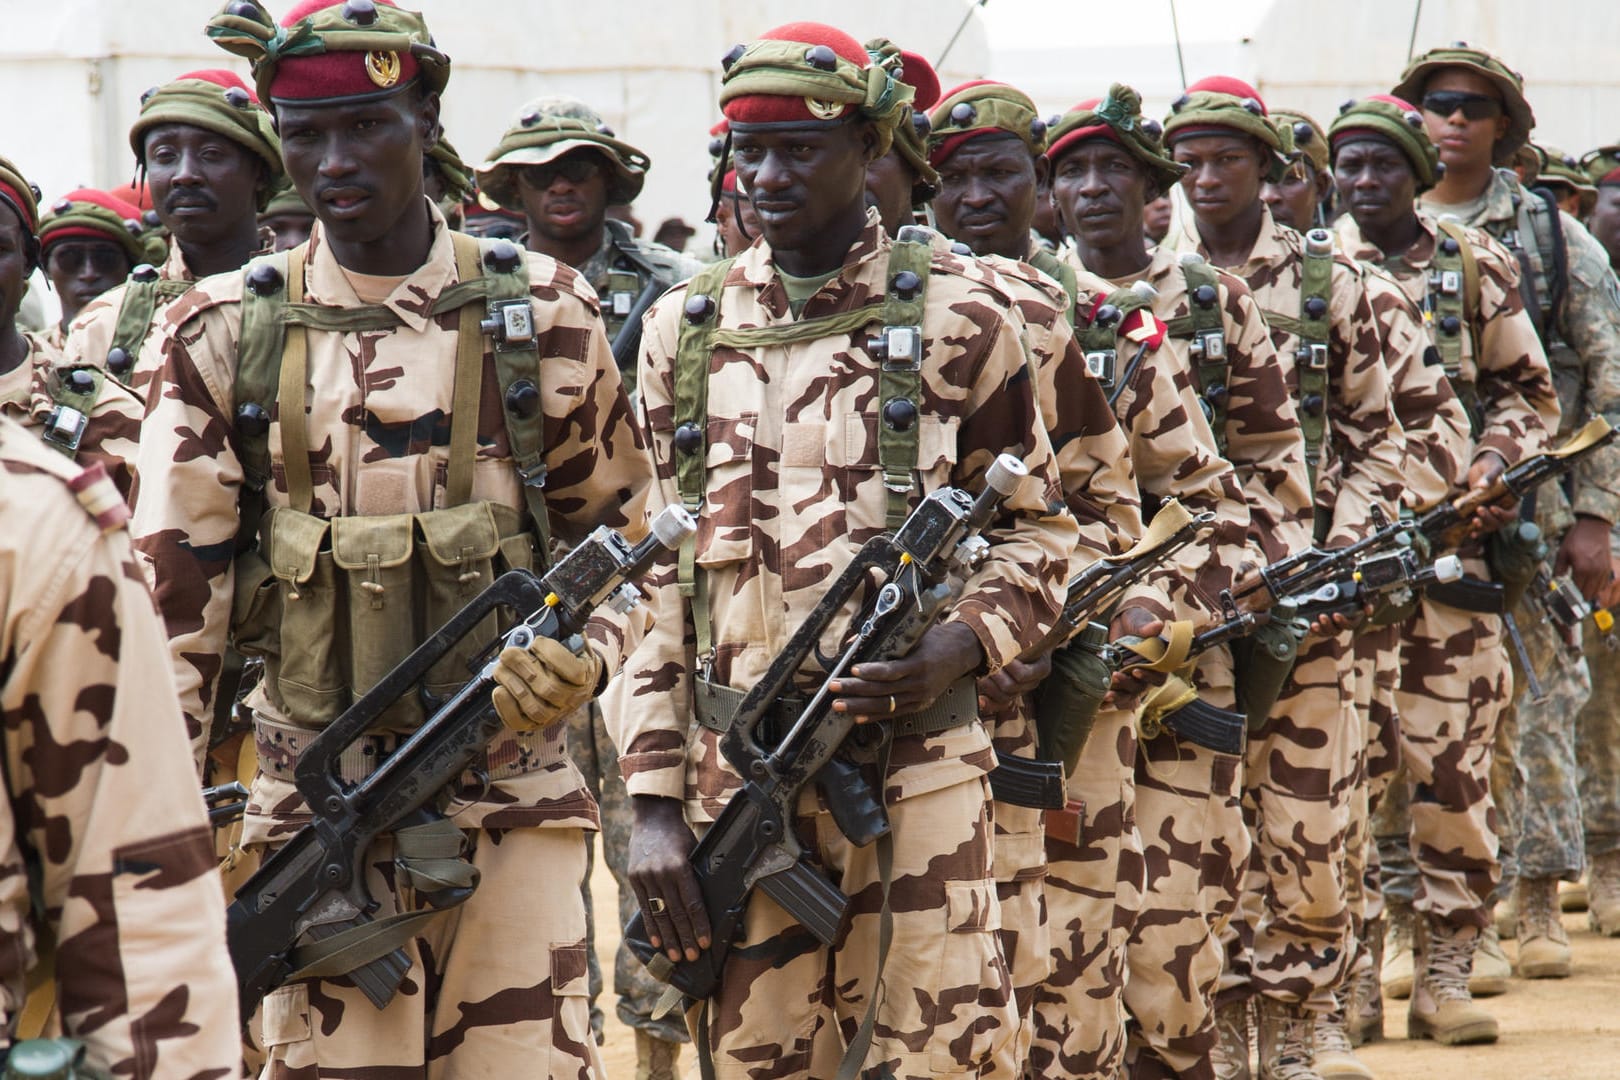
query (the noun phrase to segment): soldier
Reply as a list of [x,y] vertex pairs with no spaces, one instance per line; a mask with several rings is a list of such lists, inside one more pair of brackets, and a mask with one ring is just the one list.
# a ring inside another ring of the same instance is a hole
[[224,946],[224,914],[206,817],[188,761],[159,627],[123,527],[129,513],[99,468],[79,469],[8,420],[0,417],[0,716],[3,722],[3,775],[0,930],[9,945],[0,1000],[0,1066],[4,1063],[23,1001],[25,977],[54,943],[61,1033],[85,1044],[84,1065],[107,1077],[235,1076],[239,1062],[234,978]]
[[1326,223],[1333,192],[1333,178],[1329,169],[1327,142],[1320,125],[1305,113],[1273,108],[1271,116],[1285,145],[1289,160],[1280,180],[1263,184],[1261,196],[1277,222],[1301,232]]
[[131,482],[131,465],[144,411],[142,400],[95,368],[64,366],[61,354],[44,333],[24,334],[18,329],[17,308],[29,275],[39,264],[41,245],[36,235],[39,221],[36,191],[11,162],[0,157],[0,410],[69,458],[77,458],[86,464],[100,464],[122,496],[128,493]]
[[[1560,403],[1559,440],[1593,412],[1620,420],[1620,294],[1603,249],[1578,222],[1492,164],[1510,160],[1535,123],[1520,77],[1494,56],[1461,43],[1429,51],[1408,66],[1394,94],[1418,104],[1446,171],[1433,189],[1420,197],[1425,208],[1484,230],[1511,252],[1521,269],[1520,293],[1546,349]],[[1499,818],[1503,854],[1501,893],[1521,879],[1529,883],[1519,897],[1536,905],[1532,913],[1521,912],[1557,950],[1557,910],[1542,903],[1559,878],[1575,880],[1581,869],[1574,748],[1576,712],[1567,705],[1585,695],[1583,663],[1551,663],[1567,649],[1538,606],[1524,609],[1531,658],[1545,678],[1549,699],[1538,706],[1516,693],[1514,707],[1503,718],[1496,750],[1498,777],[1515,777],[1528,764],[1530,775],[1521,810],[1515,798],[1501,799]],[[1546,484],[1526,512],[1557,547],[1554,572],[1569,571],[1584,596],[1599,597],[1611,579],[1610,532],[1620,512],[1620,450],[1611,447],[1591,457],[1571,475],[1570,488]],[[1614,653],[1594,653],[1595,662],[1615,664]],[[1464,916],[1484,925],[1489,912]]]
[[[1221,461],[1184,378],[1151,347],[1131,377],[1099,381],[1090,374],[1069,317],[1076,304],[1089,315],[1112,292],[1107,282],[1063,267],[1038,242],[1032,230],[1041,177],[1047,175],[1046,128],[1027,95],[1003,83],[980,81],[954,89],[937,105],[931,120],[930,157],[942,180],[934,211],[941,228],[953,236],[971,236],[974,253],[1003,279],[1017,301],[1036,374],[1037,396],[1067,489],[1082,495],[1089,468],[1073,469],[1066,451],[1093,421],[1076,424],[1074,407],[1090,396],[1100,410],[1112,407],[1128,436],[1143,498],[1179,498],[1189,510],[1216,512],[1222,537],[1242,536],[1246,519],[1231,470]],[[1043,841],[1041,811],[996,800],[995,813],[997,878],[1015,988],[1024,1012],[1034,1002],[1033,1041],[1028,1067],[1037,1074],[1112,1077],[1125,1051],[1121,1006],[1125,939],[1133,925],[1142,890],[1141,838],[1132,826],[1136,740],[1134,709],[1110,708],[1099,713],[1068,782],[1070,798],[1087,806],[1083,829],[1072,825]],[[997,710],[994,738],[1000,755],[1033,756],[1034,731],[1015,691],[1029,691],[1051,667],[1045,659],[1014,665],[980,691]],[[1200,544],[1185,564],[1193,566],[1210,559],[1210,548]],[[1043,264],[1074,287],[1074,295],[1035,266]],[[1172,610],[1160,599],[1154,613],[1167,618]],[[1116,328],[1102,330],[1113,347]]]
[[[1237,570],[1305,548],[1310,540],[1311,496],[1294,404],[1264,320],[1242,279],[1166,248],[1148,252],[1144,221],[1150,202],[1171,188],[1184,173],[1164,152],[1157,121],[1141,117],[1139,96],[1129,87],[1114,85],[1105,99],[1082,103],[1063,116],[1049,132],[1053,199],[1075,244],[1069,264],[1088,269],[1111,283],[1102,299],[1141,280],[1154,289],[1152,312],[1170,329],[1164,348],[1174,360],[1163,377],[1180,381],[1193,376],[1197,416],[1206,417],[1220,453],[1235,466],[1255,554],[1247,553],[1241,536],[1204,567],[1197,582],[1204,615]],[[1251,844],[1239,807],[1241,758],[1185,739],[1163,727],[1141,743],[1135,767],[1135,814],[1145,851],[1147,874],[1141,912],[1127,942],[1124,999],[1132,1020],[1129,1052],[1131,1075],[1208,1076],[1215,1033],[1213,998],[1223,961],[1218,934],[1233,912]],[[1225,649],[1208,652],[1193,675],[1200,698],[1230,710],[1236,703],[1231,656]],[[1146,458],[1136,464],[1144,488],[1151,491]]]
[[[1416,197],[1439,179],[1439,158],[1417,110],[1400,99],[1380,95],[1346,105],[1330,129],[1336,177],[1347,216],[1339,222],[1340,239],[1354,256],[1388,271],[1425,316],[1428,368],[1442,370],[1468,411],[1467,476],[1448,478],[1454,486],[1483,487],[1524,456],[1544,449],[1557,422],[1557,402],[1543,351],[1519,295],[1517,265],[1507,251],[1479,230],[1459,227],[1415,206]],[[1450,605],[1453,594],[1437,586],[1427,590],[1404,632],[1397,708],[1400,756],[1406,767],[1407,796],[1422,785],[1422,812],[1411,817],[1410,849],[1423,878],[1414,904],[1391,904],[1391,920],[1411,920],[1414,908],[1431,923],[1461,924],[1487,904],[1496,862],[1489,778],[1498,717],[1508,703],[1510,676],[1498,617]],[[1468,1006],[1438,951],[1455,933],[1430,933],[1436,952],[1424,993],[1413,995],[1409,1028],[1444,1042],[1468,1041],[1494,1034],[1494,1020]],[[1471,578],[1490,578],[1481,538],[1461,549]],[[1369,1001],[1356,1004],[1366,1014],[1382,1016],[1374,1001],[1376,979],[1358,981]],[[1482,525],[1493,531],[1512,517],[1495,508],[1482,514]]]
[[257,217],[260,229],[268,229],[273,235],[272,250],[279,252],[298,246],[308,240],[315,221],[315,216],[296,189],[289,186],[272,197]]
[[[136,513],[137,548],[149,564],[194,745],[202,745],[226,636],[246,655],[263,657],[266,674],[249,697],[260,764],[244,824],[243,845],[269,849],[309,818],[291,778],[312,736],[505,569],[542,564],[552,535],[570,544],[601,523],[639,535],[652,473],[607,346],[593,292],[574,270],[504,241],[482,243],[451,231],[423,189],[422,155],[434,142],[448,65],[419,15],[380,3],[308,0],[275,24],[263,9],[234,2],[208,28],[220,45],[252,60],[259,93],[275,108],[291,180],[319,219],[307,244],[202,282],[166,311],[147,348],[166,386],[147,419]],[[546,639],[501,654],[493,703],[507,726],[452,792],[448,812],[479,884],[466,903],[403,935],[410,988],[379,1010],[345,977],[299,979],[271,992],[261,1012],[266,1075],[347,1075],[378,1069],[413,1075],[508,1075],[537,1067],[553,1075],[601,1075],[589,1026],[581,881],[597,809],[566,752],[561,718],[593,696],[643,626],[640,619],[603,612],[591,622],[582,656]],[[423,908],[407,843],[385,835],[367,853],[369,888],[384,913]],[[358,781],[422,719],[422,703],[408,696],[362,742],[365,758],[345,765],[344,779]],[[464,683],[470,639],[423,688],[443,696]],[[318,46],[287,55],[265,45],[290,35]],[[308,322],[283,322],[296,306]]]
[[1544,189],[1551,193],[1560,210],[1584,222],[1596,204],[1597,189],[1575,158],[1561,149],[1553,146],[1539,147],[1545,163],[1531,186]]
[[737,190],[737,172],[729,167],[722,177],[719,200],[716,205],[714,218],[717,234],[718,253],[725,258],[735,257],[750,246],[759,234],[759,223],[750,198]]
[[522,245],[527,231],[526,221],[522,215],[488,203],[481,194],[475,194],[464,200],[462,208],[463,230],[474,237],[493,239],[506,239]]
[[867,200],[878,212],[886,232],[892,237],[902,226],[917,223],[917,209],[929,203],[938,192],[939,179],[928,159],[929,110],[939,101],[941,88],[937,74],[927,60],[919,54],[899,49],[886,39],[879,38],[866,42],[866,49],[875,61],[897,65],[896,78],[913,90],[912,111],[907,121],[896,126],[893,144],[886,154],[872,163],[867,169]]
[[[1190,167],[1182,183],[1196,219],[1185,246],[1245,279],[1264,314],[1280,356],[1295,358],[1287,374],[1295,398],[1315,490],[1315,535],[1320,544],[1342,547],[1370,528],[1375,508],[1392,517],[1399,497],[1405,437],[1392,409],[1385,340],[1358,266],[1334,250],[1331,235],[1318,229],[1305,236],[1277,224],[1259,194],[1262,180],[1282,176],[1284,145],[1255,90],[1238,80],[1218,76],[1195,83],[1175,104],[1164,133],[1175,162]],[[1313,1077],[1314,1015],[1332,1008],[1332,990],[1345,977],[1352,943],[1342,853],[1361,742],[1342,733],[1360,730],[1351,694],[1353,671],[1347,620],[1335,615],[1333,624],[1307,640],[1268,720],[1250,731],[1244,785],[1253,830],[1255,874],[1233,926],[1227,930],[1228,962],[1222,982],[1216,1074],[1247,1075],[1247,1005],[1252,997],[1259,1008],[1260,1068],[1263,1077]]]
[[1607,146],[1590,152],[1582,158],[1582,164],[1596,190],[1596,198],[1587,221],[1587,228],[1608,253],[1611,267],[1620,267],[1620,146]]
[[[540,98],[525,104],[476,174],[483,197],[507,209],[521,211],[528,220],[528,246],[578,270],[602,298],[604,319],[625,384],[633,391],[639,326],[628,318],[668,288],[696,271],[698,262],[653,242],[638,240],[629,226],[607,214],[610,207],[628,206],[640,192],[651,160],[642,152],[617,137],[593,109],[572,97]],[[596,736],[602,751],[612,755],[598,724]]]
[[463,208],[465,201],[475,193],[476,185],[473,172],[462,160],[450,141],[442,136],[424,156],[424,192],[440,209],[452,229],[460,231],[464,222]]
[[267,246],[261,239],[256,214],[280,185],[282,172],[279,142],[268,113],[236,74],[221,69],[190,72],[143,95],[140,115],[130,130],[130,145],[150,191],[158,217],[171,236],[171,246],[162,267],[136,266],[129,282],[88,304],[71,325],[65,353],[68,362],[104,368],[139,392],[155,374],[136,363],[159,308],[186,290],[197,278],[239,269],[251,255]]
[[102,191],[81,189],[70,192],[55,202],[41,220],[39,232],[42,262],[61,303],[61,320],[48,331],[46,341],[60,354],[64,345],[69,323],[86,304],[125,281],[133,266],[150,258],[140,209]]
[[[673,960],[709,947],[709,923],[689,867],[694,831],[714,819],[739,783],[716,749],[726,719],[707,703],[733,701],[754,682],[859,545],[902,517],[917,496],[946,484],[976,490],[994,453],[1019,455],[1033,473],[989,534],[989,557],[953,610],[904,660],[863,664],[831,685],[835,709],[861,718],[918,713],[950,690],[953,701],[1035,643],[1054,618],[1078,535],[1072,518],[1050,510],[1061,498],[1052,451],[1039,420],[1009,295],[947,249],[890,241],[865,198],[866,166],[886,151],[912,94],[848,35],[822,24],[795,23],[728,53],[721,105],[730,122],[735,165],[759,215],[763,237],[734,262],[720,263],[660,300],[648,315],[641,370],[641,407],[662,481],[655,501],[702,503],[691,578],[659,577],[660,620],[604,703],[636,814],[630,870],[653,943]],[[1018,1021],[999,938],[986,776],[993,762],[991,740],[975,715],[933,711],[940,721],[893,740],[884,790],[892,833],[892,877],[876,854],[890,845],[851,846],[812,796],[802,803],[798,826],[810,853],[852,903],[848,933],[831,949],[819,946],[766,896],[756,891],[716,995],[691,1015],[694,1034],[713,1049],[715,1076],[744,1077],[768,1059],[776,1076],[833,1076],[842,1052],[846,1068],[902,1077],[974,1075],[1009,1058]],[[920,384],[879,419],[878,363],[865,348],[869,327],[889,322],[891,279],[920,313]],[[1088,439],[1095,471],[1084,514],[1087,551],[1109,551],[1118,543],[1106,503],[1134,506],[1124,441],[1113,427]],[[916,433],[916,466],[898,465],[880,424]],[[677,386],[697,364],[707,381],[706,417]],[[747,326],[763,340],[708,348],[691,333],[737,334]],[[701,452],[696,490],[679,460]],[[879,927],[892,925],[892,941],[879,971]]]

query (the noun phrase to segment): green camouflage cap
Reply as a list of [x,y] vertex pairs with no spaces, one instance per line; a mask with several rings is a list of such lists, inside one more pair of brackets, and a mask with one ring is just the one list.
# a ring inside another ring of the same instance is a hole
[[1613,186],[1620,185],[1620,146],[1612,145],[1595,149],[1582,156],[1580,163],[1594,186]]
[[1307,114],[1296,110],[1274,109],[1270,115],[1284,144],[1284,153],[1292,158],[1297,156],[1309,161],[1316,172],[1320,174],[1329,168],[1329,150],[1326,135],[1318,123]]
[[1554,146],[1544,145],[1538,147],[1543,154],[1543,164],[1534,181],[1535,185],[1553,188],[1564,186],[1574,191],[1579,197],[1579,217],[1583,217],[1590,212],[1596,201],[1597,188],[1575,157]]
[[435,145],[426,154],[426,165],[440,177],[445,190],[443,205],[459,205],[474,193],[476,189],[471,170],[462,160],[454,147],[441,131]]
[[271,118],[258,99],[233,72],[217,69],[187,73],[164,85],[151,88],[142,95],[140,115],[130,129],[129,142],[140,168],[145,169],[145,139],[150,131],[164,124],[179,124],[207,130],[228,139],[247,150],[265,164],[269,182],[260,187],[260,203],[267,199],[282,177],[284,171],[279,140]]
[[1167,191],[1187,172],[1185,167],[1174,162],[1166,153],[1163,142],[1163,126],[1155,119],[1142,117],[1142,98],[1132,87],[1116,82],[1100,102],[1079,105],[1052,121],[1048,130],[1049,147],[1047,156],[1054,166],[1068,149],[1094,137],[1110,137],[1146,167],[1160,190]]
[[1287,163],[1283,139],[1257,92],[1246,83],[1231,77],[1213,76],[1194,83],[1171,105],[1171,113],[1164,123],[1164,141],[1168,149],[1180,138],[1233,133],[1251,136],[1270,152],[1266,178],[1274,183],[1281,179]]
[[294,187],[288,185],[277,191],[260,211],[261,216],[272,216],[280,214],[300,214],[313,216],[313,212]]
[[1433,187],[1444,173],[1437,150],[1429,136],[1421,113],[1407,102],[1386,95],[1376,95],[1367,98],[1345,102],[1329,129],[1326,142],[1336,151],[1341,146],[1363,137],[1371,136],[1392,144],[1405,156],[1412,167],[1420,193]]
[[997,81],[977,80],[959,86],[946,94],[930,113],[931,131],[928,140],[930,160],[936,168],[962,145],[978,135],[994,131],[1008,133],[1023,141],[1033,155],[1040,156],[1048,146],[1048,122],[1041,117],[1032,99],[1012,86]]
[[[895,78],[913,88],[914,100],[906,110],[907,116],[895,125],[893,148],[910,167],[917,178],[913,188],[913,206],[926,204],[939,192],[939,177],[929,161],[927,144],[930,122],[927,113],[919,110],[932,102],[918,102],[914,96],[922,92],[916,83],[907,79],[908,63],[927,63],[919,56],[909,57],[888,38],[874,38],[864,44],[874,66],[881,66]],[[926,78],[931,80],[932,98],[938,96],[938,81],[930,66]]]
[[628,205],[641,191],[651,161],[645,153],[618,138],[600,115],[583,102],[571,97],[555,96],[533,100],[520,109],[517,117],[476,172],[479,191],[498,206],[521,212],[522,205],[518,184],[518,169],[524,166],[547,164],[573,151],[592,150],[610,166],[609,202]]
[[1514,153],[1527,142],[1535,124],[1534,114],[1524,94],[1523,77],[1490,53],[1459,41],[1449,46],[1430,50],[1410,63],[1391,92],[1394,96],[1420,105],[1427,81],[1432,74],[1447,68],[1467,69],[1490,80],[1499,89],[1510,122],[1507,132],[1494,146],[1494,162],[1505,166],[1512,161]]
[[161,249],[161,240],[156,248],[149,242],[148,230],[142,220],[139,208],[106,193],[89,189],[78,189],[57,200],[42,217],[38,231],[42,252],[56,242],[68,239],[98,237],[113,243],[123,250],[132,266],[154,261],[150,257],[153,251]]

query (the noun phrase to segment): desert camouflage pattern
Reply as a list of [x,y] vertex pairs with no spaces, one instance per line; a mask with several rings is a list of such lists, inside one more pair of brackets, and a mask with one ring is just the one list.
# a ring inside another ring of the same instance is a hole
[[[875,439],[876,365],[863,348],[864,334],[748,351],[716,348],[708,375],[708,488],[696,539],[696,562],[707,585],[713,630],[713,679],[744,690],[756,681],[858,546],[884,528],[886,504]],[[991,553],[949,617],[975,631],[992,671],[1037,642],[1054,617],[1077,542],[1094,552],[1115,551],[1134,532],[1136,497],[1124,439],[1102,409],[1100,426],[1070,452],[1091,482],[1082,498],[1064,489],[1039,410],[1011,294],[973,263],[936,245],[925,308],[918,494],[952,483],[975,491],[993,454],[1012,451],[1033,473],[990,534]],[[651,577],[662,615],[602,704],[630,794],[680,798],[695,825],[711,820],[738,785],[714,732],[693,722],[691,699],[694,630],[671,571]],[[893,747],[885,795],[895,823],[896,871],[929,853],[954,860],[961,828],[980,818],[986,847],[983,887],[995,916],[968,920],[986,931],[1001,927],[990,856],[990,814],[976,806],[993,757],[986,727],[975,723],[934,736],[899,739]],[[990,1003],[985,1034],[945,1050],[957,1019],[891,994],[884,1005],[868,1067],[890,1057],[904,1070],[973,1071],[1010,1049],[1017,1027],[1005,963],[995,934],[986,934],[997,956],[993,968],[920,978],[918,993]],[[650,311],[644,332],[639,401],[661,481],[655,503],[678,502],[672,446],[674,357],[685,291],[677,287]],[[767,244],[760,243],[740,256],[727,277],[720,305],[720,327],[783,325],[793,319]],[[807,302],[804,319],[872,303],[883,295],[889,242],[873,212],[838,275]],[[784,1040],[781,1008],[815,987],[803,965],[727,976],[724,993],[770,1002],[769,1037],[791,1069],[793,1040]],[[893,957],[912,951],[920,933],[937,949],[939,917],[947,911],[932,880],[930,910],[908,920],[897,896]],[[765,1032],[728,1022],[724,1000],[716,1000],[714,1047],[722,1064],[748,1051]],[[861,966],[839,976],[869,985],[873,952],[846,944],[805,954],[818,971],[859,956]],[[758,896],[750,907],[750,941],[785,930],[783,914]],[[824,823],[808,846],[831,871],[844,867],[843,840]],[[957,808],[951,821],[911,810],[910,801],[937,797]],[[811,1001],[823,1026],[847,1007],[841,999]],[[909,1052],[885,1034],[886,1025],[911,1035]],[[966,883],[945,893],[957,908],[968,901]],[[890,964],[882,978],[889,987],[909,985]],[[1055,516],[1064,496],[1081,521]],[[858,869],[872,853],[848,853]],[[809,947],[802,930],[793,927],[801,951]],[[905,831],[904,819],[928,824]],[[940,1053],[959,1059],[948,1070]]]
[[[82,467],[100,463],[126,499],[133,483],[133,467],[145,406],[140,397],[108,375],[91,411],[75,459]],[[26,359],[10,372],[0,373],[0,412],[38,434],[49,419],[56,406],[52,391],[62,362],[62,353],[39,334],[24,335],[30,346]]]
[[[266,1006],[264,1018],[268,1077],[312,1075],[313,1061],[341,1069],[388,1044],[408,1062],[435,1061],[430,1074],[499,1072],[547,1052],[585,1061],[572,1047],[589,1028],[584,947],[577,950],[578,1024],[553,1025],[558,998],[530,992],[563,954],[584,939],[582,832],[597,827],[597,807],[564,750],[565,725],[553,725],[504,780],[465,773],[446,811],[465,829],[471,847],[493,859],[472,902],[454,918],[435,921],[416,942],[430,988],[444,978],[439,993],[402,994],[383,1012],[356,1003],[346,1015],[367,1017],[332,1032],[342,1001],[324,1004],[344,980],[317,980],[297,986],[323,1015],[321,1036],[278,1057],[280,1015]],[[231,556],[242,470],[234,439],[232,391],[241,323],[241,273],[207,279],[167,309],[146,347],[162,381],[147,420],[137,499],[137,548],[151,573],[194,746],[203,746],[231,614],[234,569]],[[449,230],[433,207],[434,240],[425,264],[400,282],[385,303],[404,324],[387,331],[309,332],[308,434],[314,513],[323,516],[413,513],[444,506],[458,314],[425,315],[436,297],[458,279]],[[564,544],[576,542],[599,523],[641,536],[651,470],[603,334],[594,295],[573,270],[533,253],[529,265],[540,356],[547,501],[554,535]],[[299,741],[266,724],[298,726],[301,717],[281,715],[260,688],[248,699],[258,722],[260,765],[244,820],[244,845],[274,845],[310,820],[288,772]],[[507,436],[492,352],[485,352],[472,498],[520,509],[525,505]],[[306,252],[307,301],[350,309],[361,305],[317,225]],[[603,611],[588,625],[587,636],[612,673],[651,615],[645,608],[625,616]],[[454,1010],[484,1003],[481,1023],[504,1031],[521,1024],[523,1041],[463,1037]],[[450,1040],[421,1057],[413,1045],[378,1031],[423,1027],[425,1015]],[[269,441],[274,474],[265,499],[287,506],[280,419],[273,415]],[[540,871],[493,854],[523,848],[565,849]],[[374,881],[373,893],[386,908],[411,905],[388,874]],[[549,984],[554,994],[574,997],[572,968]],[[454,928],[463,920],[476,927],[464,958]],[[523,934],[500,933],[501,925],[521,918]],[[562,929],[531,934],[549,919]],[[504,1053],[505,1067],[485,1064]]]
[[[69,489],[81,470],[8,419],[0,419],[0,704],[7,797],[0,805],[0,935],[9,943],[0,966],[0,1031],[9,1031],[21,1008],[25,977],[46,937],[55,939],[59,1018],[66,1034],[86,1041],[89,1066],[106,1076],[223,1078],[237,1076],[238,1053],[235,980],[224,946],[224,907],[216,876],[212,839],[188,755],[158,621],[124,530],[103,530]],[[39,926],[30,907],[30,866],[35,867],[47,917]]]
[[[107,291],[85,305],[70,323],[62,352],[67,362],[105,368],[128,285],[127,281]],[[158,354],[143,347],[127,377],[127,384],[143,397],[148,393],[147,386],[161,368]],[[195,276],[187,265],[179,242],[171,242],[165,261],[158,268],[160,281],[195,282]],[[163,326],[162,315],[165,305],[160,302],[153,314],[152,331]]]
[[1133,770],[1137,753],[1136,716],[1131,710],[1101,710],[1068,783],[1069,798],[1083,803],[1078,847],[1050,835],[1046,841],[1048,864],[1046,896],[1051,927],[1051,972],[1035,994],[1033,1032],[1026,1076],[1115,1077],[1123,1059],[1125,1031],[1122,991],[1125,981],[1125,945],[1141,907],[1143,879],[1142,838],[1136,826]]

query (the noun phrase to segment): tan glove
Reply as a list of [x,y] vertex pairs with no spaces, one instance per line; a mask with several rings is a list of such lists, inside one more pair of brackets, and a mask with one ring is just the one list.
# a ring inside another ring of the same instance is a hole
[[517,731],[543,731],[595,695],[603,664],[595,650],[588,645],[578,656],[561,643],[539,635],[528,648],[506,647],[501,653],[493,673],[497,686],[492,693],[492,701],[500,718],[510,728]]

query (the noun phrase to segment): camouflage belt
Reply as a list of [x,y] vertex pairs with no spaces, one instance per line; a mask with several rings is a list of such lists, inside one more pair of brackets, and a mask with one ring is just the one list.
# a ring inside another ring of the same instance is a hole
[[[952,683],[928,708],[913,713],[894,716],[889,721],[894,736],[930,736],[978,720],[976,681],[971,675]],[[746,692],[698,678],[694,682],[694,709],[697,721],[703,726],[720,733],[728,731]],[[781,699],[767,714],[765,739],[771,743],[771,730],[775,728],[777,739],[786,732],[808,699],[795,697]]]
[[[563,739],[548,748],[547,733],[503,731],[485,748],[484,761],[463,773],[463,782],[475,785],[513,778],[537,771],[561,759]],[[298,762],[320,731],[277,722],[255,714],[254,735],[260,773],[293,783]],[[380,765],[409,735],[392,733],[369,733],[355,740],[339,755],[339,776],[348,783],[358,783],[371,775]]]

